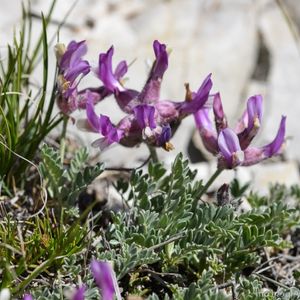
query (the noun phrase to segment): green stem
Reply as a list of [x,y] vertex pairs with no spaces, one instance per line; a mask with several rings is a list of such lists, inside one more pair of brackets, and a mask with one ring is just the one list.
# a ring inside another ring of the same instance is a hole
[[152,161],[155,163],[159,162],[157,152],[155,147],[148,145],[148,147],[151,157]]
[[217,169],[215,172],[208,181],[202,189],[200,193],[199,198],[200,198],[206,193],[208,189],[215,180],[220,174],[223,170],[224,169]]
[[68,117],[64,117],[63,122],[63,127],[61,137],[60,155],[61,159],[61,163],[63,164],[64,160],[66,144],[65,139],[67,127],[68,121],[69,120]]

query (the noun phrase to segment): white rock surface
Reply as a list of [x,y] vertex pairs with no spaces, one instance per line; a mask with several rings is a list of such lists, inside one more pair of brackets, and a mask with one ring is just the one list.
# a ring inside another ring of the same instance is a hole
[[[241,167],[234,170],[224,170],[214,182],[211,186],[208,191],[215,191],[224,183],[230,183],[234,178],[238,179],[241,185],[249,183],[251,189],[260,193],[261,194],[268,194],[270,185],[279,184],[283,184],[289,187],[295,184],[300,184],[299,167],[297,161],[279,162],[275,162],[263,163],[249,167]],[[205,184],[216,170],[216,163],[198,163],[196,164],[192,164],[192,169],[196,169],[198,171],[197,178],[198,180],[203,179]]]
[[295,184],[299,184],[300,182],[299,171],[299,167],[296,161],[289,161],[288,162],[284,162],[268,163],[257,165],[250,167],[249,170],[251,178],[251,184],[254,189],[261,194],[267,194],[269,189],[270,185],[279,184],[283,184],[289,187]]
[[282,13],[273,1],[266,1],[266,3],[262,8],[259,26],[262,32],[264,38],[271,52],[272,64],[271,72],[267,84],[267,95],[265,103],[265,109],[267,117],[263,134],[267,142],[274,138],[280,121],[281,115],[287,115],[287,136],[291,138],[287,152],[289,158],[300,159],[300,154],[299,150],[300,144],[300,133],[298,129],[298,123],[300,108],[300,102],[298,101],[300,88],[299,82],[300,74],[300,53],[295,43],[293,36]]
[[[252,179],[251,174],[249,168],[238,168],[235,170],[224,170],[216,179],[213,183],[208,190],[209,191],[216,191],[221,185],[225,183],[229,184],[234,178],[237,178],[241,184],[242,185],[249,183]],[[199,180],[203,179],[203,182],[206,183],[214,173],[216,171],[217,167],[215,162],[211,162],[213,163],[201,163],[193,164],[192,163],[191,168],[197,170],[197,179]]]

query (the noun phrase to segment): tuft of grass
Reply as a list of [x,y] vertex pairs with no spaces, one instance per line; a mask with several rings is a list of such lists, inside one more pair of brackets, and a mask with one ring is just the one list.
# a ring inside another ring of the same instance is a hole
[[51,278],[53,273],[60,269],[64,259],[80,252],[86,247],[86,243],[88,228],[87,224],[81,224],[82,220],[86,218],[91,208],[90,206],[82,215],[72,222],[70,222],[70,212],[72,215],[72,219],[74,219],[73,213],[69,210],[62,209],[61,213],[60,220],[56,220],[56,216],[47,209],[43,218],[37,217],[24,221],[13,220],[9,214],[4,217],[0,222],[0,246],[1,258],[0,262],[1,278],[0,289],[7,287],[11,289],[12,293],[17,295],[21,293],[31,284],[40,276],[44,277],[48,274]]
[[[41,35],[35,44],[31,36],[32,24],[32,20],[30,14],[30,4],[28,7],[22,6],[23,14],[20,32],[14,35],[13,44],[7,46],[7,52],[5,57],[0,60],[0,167],[0,178],[10,186],[16,182],[19,183],[24,176],[24,172],[28,164],[26,160],[20,159],[20,155],[28,160],[32,160],[35,156],[41,142],[49,133],[54,128],[62,121],[63,117],[60,115],[52,116],[56,95],[56,80],[54,77],[52,91],[49,97],[47,91],[49,87],[48,68],[48,48],[47,27],[49,23],[56,1],[53,1],[46,16],[42,15]],[[40,86],[34,87],[32,81],[32,74],[39,62],[38,60],[40,53],[42,57],[43,71]],[[14,155],[15,151],[19,156]]]

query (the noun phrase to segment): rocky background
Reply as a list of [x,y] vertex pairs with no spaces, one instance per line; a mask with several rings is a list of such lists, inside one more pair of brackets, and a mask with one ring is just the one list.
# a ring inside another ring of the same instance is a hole
[[[54,34],[59,23],[76,3],[59,35],[59,41],[66,43],[73,39],[77,40],[86,39],[89,47],[88,59],[96,66],[99,52],[105,52],[113,43],[116,52],[115,60],[124,59],[130,62],[135,60],[128,73],[129,79],[126,85],[138,89],[143,86],[152,57],[152,41],[157,39],[165,43],[173,50],[170,57],[169,68],[165,75],[161,94],[165,99],[182,100],[185,94],[184,83],[189,82],[192,89],[196,89],[208,73],[213,72],[214,91],[220,91],[223,99],[224,108],[232,125],[239,117],[245,106],[247,98],[254,94],[264,94],[264,118],[261,132],[254,142],[258,146],[263,145],[274,138],[282,114],[287,115],[287,142],[285,152],[283,156],[256,166],[225,172],[215,184],[219,184],[236,176],[243,182],[251,182],[254,189],[258,189],[262,192],[266,191],[269,184],[277,182],[289,185],[299,183],[300,137],[299,123],[300,117],[300,41],[298,33],[300,26],[300,7],[299,0],[128,0],[57,0],[57,4],[49,30],[49,41]],[[181,151],[190,159],[199,171],[199,177],[206,178],[215,170],[214,161],[203,148],[195,130],[194,120],[190,117],[184,121],[172,140],[176,149],[171,152],[160,151],[158,155],[168,163]],[[20,21],[20,0],[0,0],[0,42],[1,50],[11,38]],[[142,146],[134,150],[118,146],[114,146],[101,154],[99,159],[104,160],[111,166],[136,166],[147,157],[147,149]],[[38,17],[41,11],[47,11],[52,0],[32,0],[32,12],[35,17],[33,37],[37,37],[40,30],[41,21]],[[122,115],[111,98],[98,105],[98,110],[111,116],[116,122]],[[75,125],[70,125],[69,130],[76,139],[88,147],[95,138],[93,135],[80,132]],[[51,71],[53,75],[55,63],[54,55],[51,50]],[[91,79],[95,85],[100,83],[95,79]],[[5,59],[2,53],[1,59]],[[38,71],[36,75],[38,81]]]

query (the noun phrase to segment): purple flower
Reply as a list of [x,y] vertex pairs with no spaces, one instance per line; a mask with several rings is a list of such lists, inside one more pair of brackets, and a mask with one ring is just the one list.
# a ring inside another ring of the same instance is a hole
[[247,148],[250,143],[257,133],[259,129],[261,124],[263,111],[262,110],[262,97],[261,95],[257,95],[249,98],[247,104],[247,109],[243,114],[242,118],[239,121],[237,127],[237,133],[238,133],[242,149],[243,149]]
[[218,153],[217,137],[217,133],[214,127],[211,119],[209,115],[210,109],[206,108],[202,109],[201,109],[193,116],[195,117],[196,125],[198,129],[204,145],[208,151],[215,155]]
[[[210,77],[193,96],[191,100],[182,102],[160,101],[153,105],[143,104],[139,104],[139,102],[132,108],[132,112],[125,117],[115,126],[110,123],[110,131],[99,130],[99,126],[100,119],[94,112],[94,108],[92,102],[90,101],[87,107],[87,118],[94,131],[99,133],[106,137],[106,143],[102,138],[93,143],[94,146],[98,146],[102,149],[114,142],[118,142],[123,145],[131,147],[144,142],[152,146],[161,147],[168,151],[174,148],[169,142],[174,132],[182,119],[188,115],[196,111],[204,106],[209,96],[209,91],[212,85]],[[108,143],[107,138],[110,132],[115,137],[114,139],[110,138]],[[176,126],[172,128],[170,124]],[[110,120],[107,116],[106,120]]]
[[153,48],[155,56],[155,60],[150,71],[148,78],[145,85],[142,90],[137,97],[137,98],[140,103],[151,104],[157,103],[159,101],[160,95],[161,84],[163,76],[168,67],[168,56],[167,49],[165,44],[161,44],[159,41],[155,40],[153,43]]
[[99,132],[103,137],[93,142],[93,147],[98,147],[102,150],[115,142],[128,147],[132,147],[144,142],[152,146],[161,147],[168,151],[174,148],[169,142],[172,135],[170,124],[165,124],[157,123],[160,119],[156,116],[157,112],[154,106],[146,105],[139,105],[134,108],[133,113],[126,116],[116,125],[112,124],[109,117],[104,115],[97,115],[94,110],[94,106],[92,101],[88,101],[87,108],[87,116],[88,130],[95,132]]
[[88,62],[81,57],[87,53],[87,47],[84,41],[79,42],[71,41],[68,46],[64,53],[58,57],[58,63],[59,73],[58,82],[59,88],[63,94],[66,98],[70,96],[76,89],[77,85],[76,79],[81,75],[87,75],[90,71],[90,66]]
[[107,89],[114,94],[121,109],[130,113],[136,104],[151,104],[156,102],[159,100],[161,81],[164,73],[168,66],[168,56],[165,44],[161,44],[156,40],[153,44],[154,53],[156,58],[154,62],[145,85],[141,92],[134,90],[125,88],[120,81],[127,71],[127,65],[125,61],[119,63],[114,73],[113,71],[112,64],[112,58],[114,51],[113,45],[106,53],[101,53],[99,57],[99,67],[97,73],[98,77],[103,83],[106,89]]
[[33,300],[33,299],[32,295],[28,294],[25,294],[23,298],[23,300]]
[[121,83],[121,79],[127,71],[127,65],[125,61],[120,62],[114,73],[112,66],[112,59],[114,51],[113,45],[106,53],[101,53],[99,56],[99,67],[97,71],[97,75],[107,89],[114,94],[121,109],[127,112],[131,112],[135,104],[130,102],[134,102],[135,98],[141,104],[149,104],[158,101],[159,98],[161,81],[164,73],[168,66],[168,55],[166,49],[166,45],[162,44],[154,40],[153,47],[156,59],[153,65],[146,83],[141,93],[134,90],[125,88]]
[[241,149],[238,137],[235,132],[231,129],[229,128],[225,128],[225,129],[221,131],[218,137],[218,145],[220,152],[221,156],[219,161],[219,165],[223,166],[226,168],[232,168],[239,165],[243,162],[244,158],[244,154]]
[[168,55],[167,51],[166,46],[165,44],[161,44],[159,41],[155,40],[153,43],[153,47],[156,59],[153,65],[150,73],[150,77],[157,80],[162,79],[164,74],[168,67]]
[[101,290],[102,298],[104,300],[112,300],[114,297],[115,292],[114,283],[115,275],[111,265],[109,262],[103,262],[95,260],[94,259],[91,263],[91,270],[96,283]]
[[87,47],[84,41],[79,42],[71,41],[67,47],[65,52],[59,60],[58,65],[60,73],[63,75],[64,79],[72,85],[76,79],[80,75],[87,75],[90,71],[90,65],[86,60],[82,60],[82,56],[86,55]]
[[259,148],[253,147],[248,147],[248,148],[244,150],[245,158],[243,165],[247,166],[255,164],[260,162],[261,161],[276,155],[280,154],[282,150],[282,146],[284,145],[286,126],[286,116],[282,116],[278,131],[273,141],[270,143],[264,146]]
[[169,141],[172,135],[172,132],[171,128],[169,124],[168,124],[163,127],[162,126],[161,132],[158,133],[156,138],[157,142],[156,146],[161,147],[162,147],[167,151],[173,150],[174,148],[172,144]]
[[218,133],[223,129],[227,127],[227,120],[223,110],[223,106],[221,100],[220,94],[218,93],[214,95],[213,102],[213,110],[215,118],[215,123],[216,129]]
[[186,101],[177,103],[175,101],[175,104],[177,107],[180,117],[182,118],[187,115],[196,113],[197,112],[202,108],[203,108],[205,104],[208,99],[210,91],[212,87],[211,73],[204,80],[200,87],[196,93],[192,93],[192,95],[191,99],[187,99]]
[[85,291],[85,286],[82,286],[76,289],[74,294],[72,298],[72,300],[83,300],[86,298],[84,297]]
[[137,91],[131,89],[127,89],[123,86],[121,82],[122,78],[127,72],[128,68],[127,64],[124,60],[119,63],[113,72],[112,59],[114,52],[114,48],[112,45],[109,50],[105,53],[101,53],[99,56],[99,63],[97,71],[96,69],[96,74],[101,81],[102,81],[104,85],[104,89],[110,94],[114,94],[118,104],[123,111],[128,112],[132,110],[128,106],[131,101],[132,100],[137,97],[138,93]]
[[206,108],[200,109],[195,115],[195,121],[204,145],[208,151],[215,155],[219,155],[219,160],[218,164],[220,168],[232,169],[238,166],[250,166],[280,153],[285,137],[285,131],[286,117],[282,117],[280,124],[279,129],[275,138],[272,142],[260,148],[250,146],[250,144],[257,133],[262,120],[262,97],[258,95],[249,98],[247,104],[247,110],[244,112],[234,131],[227,127],[226,117],[223,111],[220,95],[216,94],[214,97],[213,110],[215,121],[215,128],[210,114],[210,109]]
[[115,70],[115,72],[113,72],[112,65],[112,59],[114,52],[114,48],[112,45],[111,48],[105,53],[101,53],[99,56],[99,67],[97,71],[98,75],[100,79],[103,83],[106,88],[113,93],[117,93],[120,92],[125,91],[125,88],[121,85],[120,80],[127,72],[128,66],[127,68],[127,64],[125,61],[121,61],[118,65]]
[[161,131],[161,127],[156,125],[154,118],[155,108],[152,106],[142,105],[135,107],[134,111],[131,115],[126,116],[116,125],[112,124],[109,117],[104,115],[97,115],[94,110],[94,106],[91,100],[87,105],[87,118],[89,127],[88,129],[94,132],[99,132],[103,137],[93,142],[93,147],[98,147],[102,150],[104,149],[113,143],[119,143],[124,146],[131,147],[135,146],[144,141],[149,144],[154,146],[158,146],[158,141]]
[[155,113],[155,109],[154,107],[149,105],[144,104],[142,105],[138,105],[133,108],[133,112],[138,123],[141,129],[146,129],[144,128],[149,127],[150,129],[154,129],[156,127],[156,123],[154,117]]
[[77,109],[78,105],[78,94],[77,87],[80,80],[79,76],[86,76],[90,71],[90,66],[88,62],[81,57],[87,53],[87,47],[84,41],[79,42],[71,41],[66,49],[61,43],[56,46],[59,74],[57,79],[58,89],[59,89],[58,104],[59,108],[66,114],[70,113]]
[[[168,55],[166,45],[161,43],[156,40],[153,44],[155,59],[145,85],[140,93],[132,89],[128,89],[121,84],[121,78],[127,71],[127,65],[125,61],[120,62],[113,73],[112,60],[114,50],[112,46],[106,53],[99,54],[99,67],[96,73],[103,83],[105,89],[114,95],[120,107],[127,115],[118,124],[113,125],[108,117],[104,116],[96,116],[93,105],[97,102],[86,99],[87,107],[87,117],[90,128],[95,132],[99,132],[103,137],[93,143],[94,146],[99,146],[101,150],[114,142],[131,147],[144,142],[151,146],[160,147],[169,150],[173,148],[169,141],[183,118],[198,111],[205,106],[209,97],[209,93],[212,87],[211,74],[204,80],[198,91],[194,93],[187,91],[189,95],[185,101],[178,102],[160,99],[160,87],[163,76],[168,66]],[[100,122],[106,125],[100,128]]]

